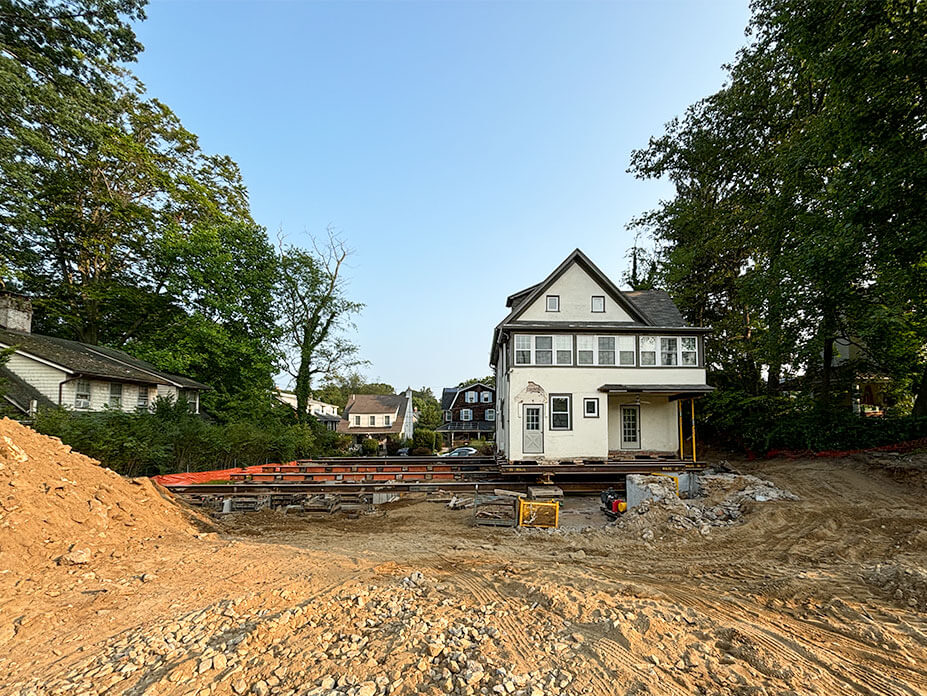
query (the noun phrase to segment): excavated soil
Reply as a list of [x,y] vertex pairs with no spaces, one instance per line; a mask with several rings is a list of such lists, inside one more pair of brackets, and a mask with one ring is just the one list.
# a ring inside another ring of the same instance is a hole
[[[739,463],[735,467],[796,495],[798,500],[737,500],[739,515],[712,520],[706,513],[730,498],[731,486],[723,480],[718,499],[665,510],[657,504],[618,525],[608,525],[592,499],[568,499],[562,516],[567,532],[472,527],[469,510],[451,511],[437,503],[409,499],[356,519],[341,516],[308,518],[265,512],[230,516],[221,534],[176,534],[135,540],[131,553],[98,555],[79,567],[44,563],[0,575],[0,642],[0,694],[256,694],[375,696],[379,694],[651,695],[844,694],[912,695],[927,693],[927,520],[924,457],[912,456],[891,463],[867,458]],[[679,529],[695,505],[710,523]]]

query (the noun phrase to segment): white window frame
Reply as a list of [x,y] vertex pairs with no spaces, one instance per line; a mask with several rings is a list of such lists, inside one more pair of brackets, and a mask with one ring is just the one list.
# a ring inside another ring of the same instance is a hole
[[[591,298],[591,313],[605,313],[605,296],[599,295],[592,295]],[[597,300],[601,300],[601,308],[598,309],[596,308]]]
[[359,415],[355,415],[354,420],[354,424],[357,428],[361,426],[361,416]]
[[121,409],[124,389],[122,383],[116,382],[109,382],[109,394],[107,404],[108,407]]
[[[684,367],[698,367],[700,358],[698,337],[685,335],[641,335],[639,339],[638,354],[638,360],[641,367],[669,367],[673,368]],[[675,341],[675,350],[665,350],[666,342]],[[653,355],[653,363],[645,363],[644,353]],[[672,355],[675,362],[663,362],[668,355]],[[648,342],[653,342],[652,350],[644,350]],[[684,346],[693,346],[692,350],[684,348]]]
[[[91,406],[92,394],[92,383],[88,380],[77,380],[75,386],[75,395],[74,408],[77,410],[89,410]],[[82,385],[84,385],[83,391],[82,389]]]
[[[549,399],[549,429],[555,431],[568,431],[572,430],[572,394],[550,394]],[[565,413],[567,417],[567,426],[561,426],[555,425],[556,420],[555,416],[563,415]],[[561,399],[566,400],[566,410],[555,410],[554,406],[554,402]]]
[[[679,367],[697,367],[699,364],[699,341],[697,336],[681,336],[679,339],[680,356]],[[685,348],[685,344],[691,340],[692,350]],[[691,355],[693,362],[686,362],[686,355]]]
[[[639,339],[639,363],[641,367],[655,367],[659,366],[658,362],[659,342],[659,337],[651,335],[642,335]],[[653,348],[646,350],[644,348],[645,342],[653,341]],[[652,362],[646,362],[644,357],[645,353],[649,354],[653,354]]]
[[473,420],[473,413],[472,409],[461,409],[460,413],[461,421],[468,421],[468,422]]
[[560,295],[547,295],[545,301],[545,307],[547,312],[560,312]]
[[[659,365],[662,367],[679,367],[680,342],[678,337],[672,336],[661,336],[658,341],[659,351]],[[667,342],[672,342],[672,349],[668,350],[664,347],[670,344]],[[664,362],[664,359],[669,359],[671,362]]]
[[465,403],[478,403],[478,393],[472,390],[465,392]]
[[452,411],[447,409],[444,413],[444,421],[449,423],[452,419]]
[[495,422],[496,413],[495,409],[489,408],[491,409],[486,409],[485,414],[485,421]]
[[376,425],[376,416],[374,415],[370,415],[369,418],[369,427],[375,427]]
[[148,385],[139,385],[136,400],[136,410],[149,410],[149,400],[150,398]]
[[384,426],[387,427],[391,426],[391,416],[387,415],[385,416],[384,417]]
[[[599,398],[595,397],[587,397],[583,399],[583,418],[599,418]],[[594,409],[591,413],[588,409],[588,404],[594,404]]]
[[480,399],[481,403],[492,403],[493,399],[492,392],[488,391],[483,391],[480,395]]

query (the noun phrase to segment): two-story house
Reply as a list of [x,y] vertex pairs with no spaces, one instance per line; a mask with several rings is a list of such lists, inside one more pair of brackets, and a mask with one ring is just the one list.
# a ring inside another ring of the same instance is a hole
[[360,445],[364,439],[371,438],[377,440],[381,445],[385,443],[388,436],[394,435],[404,440],[412,437],[414,425],[412,390],[408,388],[403,394],[393,395],[351,394],[337,428],[337,432],[351,436],[354,444]]
[[695,408],[689,401],[712,390],[707,384],[702,336],[710,329],[688,326],[670,298],[663,290],[623,292],[577,248],[544,281],[508,297],[509,314],[495,329],[490,362],[496,372],[496,446],[509,461],[557,461],[634,459],[645,455],[678,458],[692,454],[683,427],[683,401],[687,410]]
[[149,363],[112,348],[32,333],[32,307],[29,298],[0,292],[0,349],[11,349],[12,353],[4,366],[0,367],[0,406],[12,412],[16,417],[31,418],[37,409],[46,406],[61,406],[77,412],[96,412],[108,409],[128,411],[149,410],[158,398],[185,399],[192,411],[200,413],[200,393],[211,388],[187,377],[166,372]]
[[462,387],[444,388],[442,395],[443,424],[435,430],[444,437],[446,443],[453,447],[456,441],[468,441],[472,439],[493,439],[495,434],[496,408],[494,387],[481,383],[474,383]]
[[[310,397],[307,404],[308,412],[329,430],[335,431],[341,420],[339,415],[337,406]],[[276,391],[276,397],[280,402],[288,405],[295,410],[297,407],[297,397],[295,393],[278,389]]]

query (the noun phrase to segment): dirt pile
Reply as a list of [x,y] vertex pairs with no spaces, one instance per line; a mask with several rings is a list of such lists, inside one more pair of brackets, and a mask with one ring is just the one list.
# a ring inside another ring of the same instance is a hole
[[653,540],[655,532],[674,530],[697,530],[702,536],[709,536],[712,527],[728,526],[737,523],[752,509],[754,504],[775,501],[797,501],[799,497],[788,491],[780,488],[771,482],[751,475],[724,473],[706,473],[698,477],[698,485],[701,495],[695,498],[683,499],[677,493],[673,480],[667,477],[655,476],[640,477],[639,482],[649,493],[650,498],[617,520],[615,526],[621,529],[638,532],[645,541]]
[[95,557],[125,551],[128,545],[160,536],[189,535],[197,532],[188,513],[170,499],[169,495],[146,478],[128,480],[103,467],[96,461],[73,451],[58,439],[42,435],[12,420],[2,419],[0,423],[0,567],[4,572],[35,571],[50,565],[81,565],[91,562]]

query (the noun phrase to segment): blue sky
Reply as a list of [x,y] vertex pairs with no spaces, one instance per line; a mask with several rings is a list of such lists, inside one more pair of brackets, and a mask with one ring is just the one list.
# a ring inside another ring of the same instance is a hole
[[353,336],[370,364],[363,372],[398,388],[427,385],[435,389],[487,374],[492,327],[505,315],[505,296],[541,280],[577,246],[617,281],[624,269],[632,235],[624,229],[629,220],[672,193],[666,182],[638,181],[626,172],[630,155],[691,103],[718,90],[724,79],[723,66],[744,43],[748,0],[568,2],[258,2],[153,0],[136,32],[146,48],[134,69],[153,95],[171,106],[208,152],[229,154],[240,166],[250,193],[254,218],[274,235],[280,230],[296,244],[332,225],[355,251],[349,267],[351,295],[366,305]]

